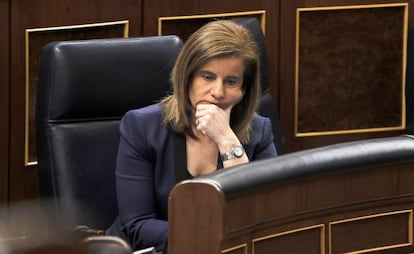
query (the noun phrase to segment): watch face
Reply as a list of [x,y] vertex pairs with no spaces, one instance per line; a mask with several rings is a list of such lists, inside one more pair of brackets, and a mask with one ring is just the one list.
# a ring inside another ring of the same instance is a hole
[[244,151],[243,147],[240,145],[238,145],[234,147],[234,155],[239,158],[243,155]]

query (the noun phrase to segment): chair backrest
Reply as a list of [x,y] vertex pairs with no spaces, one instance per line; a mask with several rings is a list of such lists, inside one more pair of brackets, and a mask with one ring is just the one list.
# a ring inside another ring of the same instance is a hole
[[182,44],[181,40],[176,36],[155,36],[151,37],[54,42],[45,46],[42,51],[39,78],[36,112],[36,121],[37,143],[40,188],[41,197],[51,199],[54,204],[58,221],[69,227],[83,224],[95,228],[107,228],[117,216],[117,210],[114,172],[119,139],[118,123],[126,111],[152,104],[171,91],[169,75]]
[[258,108],[258,113],[263,116],[269,117],[271,119],[274,138],[274,142],[276,146],[279,155],[286,153],[286,149],[283,136],[281,130],[279,116],[276,110],[275,106],[270,90],[268,74],[268,57],[264,34],[260,24],[256,18],[234,18],[233,21],[247,28],[252,34],[255,40],[258,47],[260,56],[261,74],[261,91],[262,93],[260,102]]

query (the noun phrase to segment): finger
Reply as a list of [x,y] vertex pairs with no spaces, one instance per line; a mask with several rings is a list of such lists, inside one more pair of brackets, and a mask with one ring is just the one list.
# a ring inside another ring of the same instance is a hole
[[198,119],[196,121],[196,129],[200,131],[201,133],[205,135],[206,133],[204,125],[204,122],[202,120]]
[[200,111],[210,108],[208,107],[212,107],[210,106],[215,104],[203,103],[198,103],[196,106],[196,110],[199,111]]

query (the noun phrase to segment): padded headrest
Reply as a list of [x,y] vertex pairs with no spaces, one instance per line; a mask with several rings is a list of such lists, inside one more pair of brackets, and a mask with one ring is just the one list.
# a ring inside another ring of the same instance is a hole
[[303,179],[305,177],[314,175],[325,174],[336,171],[353,170],[376,166],[386,165],[389,163],[401,163],[414,161],[414,137],[409,135],[348,142],[317,148],[300,151],[268,159],[252,162],[227,169],[220,170],[208,175],[199,178],[210,182],[220,188],[224,193],[229,194],[251,190],[255,188],[262,187],[277,182],[285,182]]
[[[155,36],[151,37],[108,39],[59,42],[50,43],[43,48],[41,63],[41,72],[39,76],[39,89],[49,89],[39,93],[38,103],[43,103],[48,106],[49,110],[43,114],[50,121],[73,121],[102,118],[106,119],[119,118],[129,109],[142,107],[153,103],[171,91],[171,86],[169,80],[170,72],[183,42],[176,36]],[[42,105],[38,105],[40,109],[47,108]],[[46,82],[50,85],[42,85]]]

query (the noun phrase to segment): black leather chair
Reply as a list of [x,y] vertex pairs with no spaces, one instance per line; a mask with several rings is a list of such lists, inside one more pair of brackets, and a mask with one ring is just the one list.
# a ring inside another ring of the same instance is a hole
[[79,225],[85,225],[89,228],[103,230],[109,227],[116,217],[117,211],[114,170],[119,139],[119,121],[126,111],[152,104],[171,91],[169,75],[182,44],[181,40],[175,36],[150,37],[56,42],[46,45],[42,52],[38,87],[36,120],[38,161],[40,188],[41,197],[52,200],[54,207],[54,214],[61,225],[67,228],[73,228]]
[[276,110],[274,102],[270,90],[268,74],[268,57],[264,34],[261,28],[260,24],[256,18],[234,18],[233,21],[247,28],[252,34],[257,44],[259,49],[261,69],[261,86],[262,96],[259,104],[258,111],[259,114],[270,118],[272,122],[273,133],[274,137],[274,141],[279,155],[287,153],[283,136],[281,130],[278,112]]

